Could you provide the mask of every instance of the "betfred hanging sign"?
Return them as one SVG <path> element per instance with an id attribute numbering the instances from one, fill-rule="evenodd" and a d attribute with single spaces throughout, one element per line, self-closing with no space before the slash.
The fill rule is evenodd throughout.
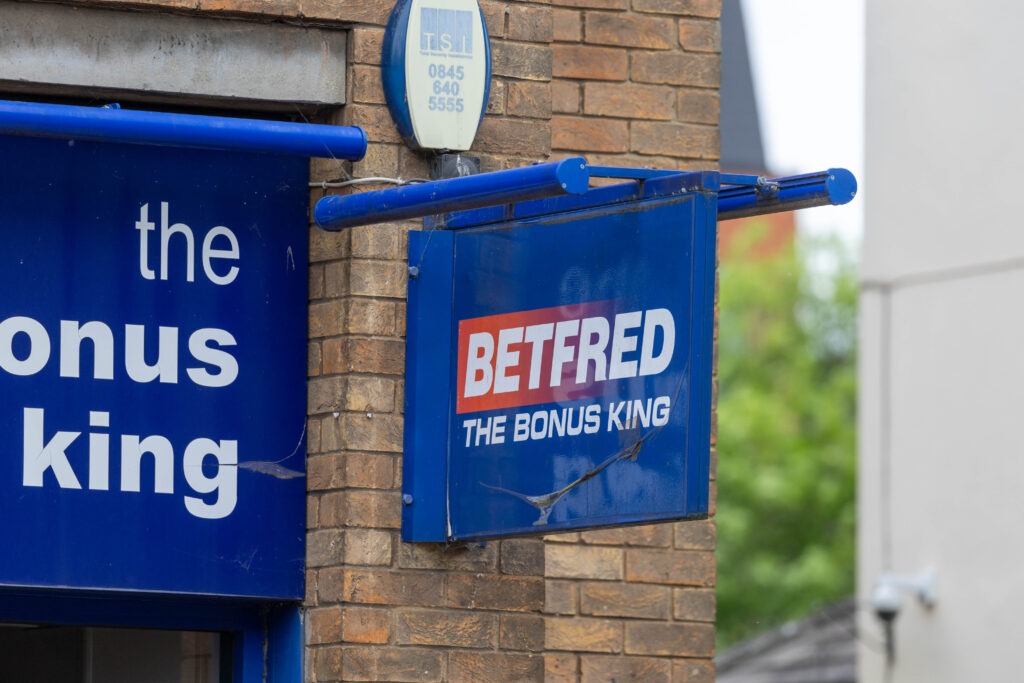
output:
<path id="1" fill-rule="evenodd" d="M 20 162 L 0 168 L 0 222 L 0 388 L 0 492 L 5 520 L 0 532 L 0 586 L 56 587 L 296 599 L 303 595 L 308 160 L 300 157 L 21 137 L 0 137 L 5 155 Z"/>
<path id="2" fill-rule="evenodd" d="M 460 228 L 410 234 L 410 264 L 418 268 L 410 283 L 403 536 L 408 540 L 475 539 L 698 517 L 707 514 L 714 275 L 715 194 L 700 191 L 603 205 L 601 190 L 592 199 L 548 201 L 549 213 L 475 226 L 470 218 L 456 221 Z"/>
<path id="3" fill-rule="evenodd" d="M 490 45 L 481 10 L 476 0 L 399 0 L 390 17 L 385 34 L 382 55 L 382 79 L 387 104 L 398 129 L 406 143 L 417 149 L 462 151 L 470 149 L 487 103 L 491 72 Z"/>

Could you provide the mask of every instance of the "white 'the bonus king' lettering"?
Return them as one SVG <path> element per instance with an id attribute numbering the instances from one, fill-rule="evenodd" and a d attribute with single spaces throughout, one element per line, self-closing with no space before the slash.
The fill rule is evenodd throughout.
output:
<path id="1" fill-rule="evenodd" d="M 25 408 L 23 414 L 23 487 L 44 487 L 47 471 L 51 472 L 60 489 L 83 489 L 82 484 L 72 464 L 72 460 L 87 461 L 88 490 L 110 491 L 110 435 L 103 432 L 89 433 L 87 458 L 73 450 L 81 435 L 81 431 L 56 431 L 47 439 L 44 428 L 45 410 L 40 408 Z M 181 463 L 184 479 L 193 492 L 199 494 L 217 494 L 211 503 L 207 498 L 184 495 L 185 508 L 195 517 L 206 519 L 221 519 L 231 514 L 237 504 L 237 479 L 238 445 L 236 440 L 216 441 L 203 437 L 192 440 L 185 448 Z M 126 433 L 120 437 L 120 491 L 139 494 L 143 490 L 142 475 L 144 460 L 151 459 L 153 472 L 152 491 L 158 494 L 173 494 L 175 486 L 175 449 L 168 439 L 161 435 L 140 436 Z M 109 412 L 92 411 L 89 418 L 90 428 L 109 428 Z M 204 468 L 208 458 L 214 461 Z"/>

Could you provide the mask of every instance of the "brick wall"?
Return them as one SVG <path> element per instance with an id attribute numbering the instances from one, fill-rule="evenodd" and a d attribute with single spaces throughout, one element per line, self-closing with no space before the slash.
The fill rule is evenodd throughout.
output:
<path id="1" fill-rule="evenodd" d="M 307 679 L 313 681 L 543 681 L 545 676 L 544 542 L 536 538 L 457 547 L 399 542 L 407 232 L 413 223 L 372 226 L 335 234 L 311 231 L 309 507 Z M 517 167 L 550 157 L 552 11 L 545 3 L 483 3 L 493 43 L 493 92 L 474 149 L 486 170 Z M 314 165 L 315 179 L 336 179 L 347 176 L 428 177 L 427 161 L 401 144 L 384 105 L 379 68 L 383 27 L 392 3 L 380 3 L 380 12 L 364 12 L 350 34 L 349 102 L 338 122 L 365 127 L 372 143 L 365 159 L 352 165 L 322 160 Z"/>
<path id="2" fill-rule="evenodd" d="M 407 223 L 372 226 L 334 234 L 311 229 L 308 412 L 307 681 L 635 681 L 703 683 L 713 680 L 715 529 L 712 521 L 569 534 L 460 547 L 402 544 L 399 538 L 406 277 Z M 492 39 L 494 78 L 487 112 L 472 153 L 482 157 L 484 171 L 516 166 L 581 153 L 595 163 L 669 168 L 714 167 L 718 156 L 719 0 L 557 0 L 530 2 L 480 0 Z M 321 159 L 312 164 L 314 181 L 371 176 L 427 177 L 426 160 L 402 146 L 383 103 L 379 68 L 381 43 L 392 0 L 93 0 L 82 4 L 212 13 L 265 20 L 285 19 L 349 29 L 348 105 L 331 122 L 364 126 L 371 142 L 366 158 L 354 164 Z"/>
<path id="3" fill-rule="evenodd" d="M 592 163 L 678 169 L 716 167 L 719 151 L 718 131 L 720 59 L 719 0 L 553 0 L 552 155 L 584 154 Z M 715 594 L 715 526 L 707 521 L 546 536 L 546 683 L 621 681 L 707 683 L 713 680 Z"/>

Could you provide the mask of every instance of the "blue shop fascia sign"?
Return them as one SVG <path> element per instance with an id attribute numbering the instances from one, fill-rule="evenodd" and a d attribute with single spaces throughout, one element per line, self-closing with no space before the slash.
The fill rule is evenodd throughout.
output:
<path id="1" fill-rule="evenodd" d="M 0 143 L 9 162 L 0 168 L 3 213 L 0 258 L 0 428 L 5 433 L 0 460 L 0 496 L 5 514 L 0 533 L 0 586 L 206 595 L 296 600 L 304 595 L 305 515 L 305 401 L 308 256 L 308 156 L 323 151 L 334 129 L 288 129 L 277 123 L 4 102 L 0 108 Z M 352 157 L 366 141 L 360 130 L 339 154 Z M 317 139 L 311 144 L 296 143 L 295 132 Z"/>

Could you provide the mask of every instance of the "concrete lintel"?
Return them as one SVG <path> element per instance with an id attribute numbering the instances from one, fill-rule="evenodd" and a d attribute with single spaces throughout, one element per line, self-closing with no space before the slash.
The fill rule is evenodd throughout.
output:
<path id="1" fill-rule="evenodd" d="M 120 94 L 134 99 L 189 104 L 202 103 L 272 110 L 339 106 L 345 102 L 345 33 L 341 31 L 151 12 L 118 11 L 38 3 L 2 2 L 0 6 L 0 89 L 28 93 L 81 96 L 93 93 L 102 98 Z"/>

